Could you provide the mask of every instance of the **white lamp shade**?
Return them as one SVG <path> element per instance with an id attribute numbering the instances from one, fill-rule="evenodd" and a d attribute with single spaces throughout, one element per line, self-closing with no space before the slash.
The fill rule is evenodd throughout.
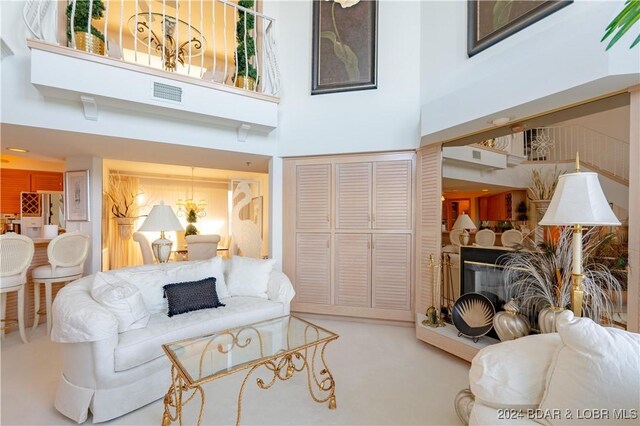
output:
<path id="1" fill-rule="evenodd" d="M 476 229 L 476 225 L 475 224 L 467 214 L 462 214 L 457 217 L 457 218 L 453 226 L 453 229 Z"/>
<path id="2" fill-rule="evenodd" d="M 148 216 L 143 223 L 139 230 L 144 232 L 151 231 L 183 231 L 184 229 L 173 210 L 171 206 L 162 204 L 154 205 Z"/>
<path id="3" fill-rule="evenodd" d="M 589 226 L 606 225 L 611 226 L 620 224 L 606 199 L 599 182 L 597 173 L 589 172 L 579 172 L 561 175 L 549 206 L 543 218 L 538 224 L 543 225 L 582 225 Z"/>

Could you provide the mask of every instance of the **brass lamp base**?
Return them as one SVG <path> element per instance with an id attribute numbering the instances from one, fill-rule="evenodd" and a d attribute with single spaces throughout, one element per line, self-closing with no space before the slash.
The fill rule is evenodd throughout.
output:
<path id="1" fill-rule="evenodd" d="M 572 274 L 572 283 L 571 304 L 574 315 L 577 317 L 581 316 L 584 296 L 584 290 L 582 284 L 583 274 Z"/>

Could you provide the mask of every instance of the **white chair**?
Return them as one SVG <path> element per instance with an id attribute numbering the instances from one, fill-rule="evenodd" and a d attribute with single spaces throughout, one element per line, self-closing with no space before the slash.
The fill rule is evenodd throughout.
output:
<path id="1" fill-rule="evenodd" d="M 220 235 L 190 235 L 186 237 L 188 254 L 188 258 L 190 261 L 195 260 L 204 260 L 212 258 L 217 255 L 217 247 L 220 240 Z"/>
<path id="2" fill-rule="evenodd" d="M 24 324 L 24 290 L 27 279 L 26 275 L 34 254 L 34 245 L 33 240 L 25 236 L 13 233 L 8 233 L 0 236 L 0 318 L 5 323 L 9 320 L 5 318 L 6 312 L 6 303 L 7 293 L 12 292 L 17 292 L 17 319 L 20 336 L 23 342 L 27 343 Z M 6 327 L 3 325 L 1 328 L 2 337 Z"/>
<path id="3" fill-rule="evenodd" d="M 516 245 L 521 245 L 523 240 L 523 236 L 521 232 L 517 230 L 512 229 L 503 232 L 501 239 L 502 246 L 507 247 L 512 247 Z"/>
<path id="4" fill-rule="evenodd" d="M 492 230 L 488 229 L 484 229 L 477 232 L 475 236 L 475 242 L 477 246 L 484 247 L 490 247 L 494 246 L 495 242 L 495 234 Z"/>
<path id="5" fill-rule="evenodd" d="M 139 244 L 143 260 L 143 262 L 145 265 L 154 263 L 154 257 L 152 251 L 151 244 L 143 233 L 139 232 L 134 232 L 132 237 L 134 241 L 135 241 Z"/>
<path id="6" fill-rule="evenodd" d="M 454 229 L 450 231 L 449 236 L 450 241 L 453 246 L 458 248 L 461 246 L 461 242 L 460 238 L 463 231 L 462 229 Z"/>
<path id="7" fill-rule="evenodd" d="M 45 288 L 47 329 L 47 334 L 49 334 L 51 329 L 52 283 L 67 283 L 73 281 L 82 277 L 84 264 L 88 253 L 90 239 L 89 235 L 79 232 L 70 232 L 58 236 L 50 241 L 47 250 L 49 265 L 44 265 L 33 269 L 32 273 L 32 277 L 34 285 L 34 320 L 33 331 L 38 325 L 40 312 L 40 284 L 44 284 Z"/>

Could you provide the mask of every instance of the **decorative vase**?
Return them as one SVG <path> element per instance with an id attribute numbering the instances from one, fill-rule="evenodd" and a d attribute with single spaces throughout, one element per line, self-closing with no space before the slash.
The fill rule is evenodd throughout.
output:
<path id="1" fill-rule="evenodd" d="M 84 51 L 95 54 L 104 56 L 105 52 L 105 44 L 103 40 L 92 34 L 85 32 L 80 31 L 76 31 L 74 34 L 75 37 L 76 49 Z"/>
<path id="2" fill-rule="evenodd" d="M 565 310 L 565 308 L 553 306 L 550 306 L 541 310 L 538 316 L 538 322 L 540 333 L 553 333 L 557 331 L 556 326 L 556 321 L 557 315 Z"/>
<path id="3" fill-rule="evenodd" d="M 137 219 L 138 218 L 132 217 L 116 217 L 115 219 L 118 224 L 120 238 L 124 240 L 129 240 L 132 236 L 134 225 Z"/>
<path id="4" fill-rule="evenodd" d="M 246 90 L 255 91 L 255 87 L 256 83 L 255 79 L 251 77 L 246 77 L 243 75 L 237 75 L 234 82 L 235 87 L 241 88 Z"/>
<path id="5" fill-rule="evenodd" d="M 550 200 L 531 200 L 531 203 L 534 204 L 536 213 L 536 224 L 540 222 L 544 216 L 550 204 Z M 536 244 L 541 243 L 544 239 L 544 232 L 543 227 L 539 226 L 535 228 L 535 234 L 534 236 Z"/>
<path id="6" fill-rule="evenodd" d="M 505 310 L 497 313 L 494 317 L 493 322 L 494 328 L 501 341 L 515 340 L 516 339 L 528 335 L 530 331 L 530 325 L 528 320 L 521 314 L 518 306 L 515 300 L 513 298 L 503 306 Z"/>

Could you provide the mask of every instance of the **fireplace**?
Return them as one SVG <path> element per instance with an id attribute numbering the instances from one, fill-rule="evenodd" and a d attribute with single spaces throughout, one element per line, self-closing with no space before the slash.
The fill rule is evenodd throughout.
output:
<path id="1" fill-rule="evenodd" d="M 504 250 L 470 247 L 461 247 L 460 256 L 460 294 L 473 292 L 482 294 L 492 301 L 497 311 L 501 309 L 504 304 L 507 300 L 507 290 L 504 283 L 503 277 L 504 269 L 503 265 L 505 259 L 500 257 L 508 252 Z"/>

